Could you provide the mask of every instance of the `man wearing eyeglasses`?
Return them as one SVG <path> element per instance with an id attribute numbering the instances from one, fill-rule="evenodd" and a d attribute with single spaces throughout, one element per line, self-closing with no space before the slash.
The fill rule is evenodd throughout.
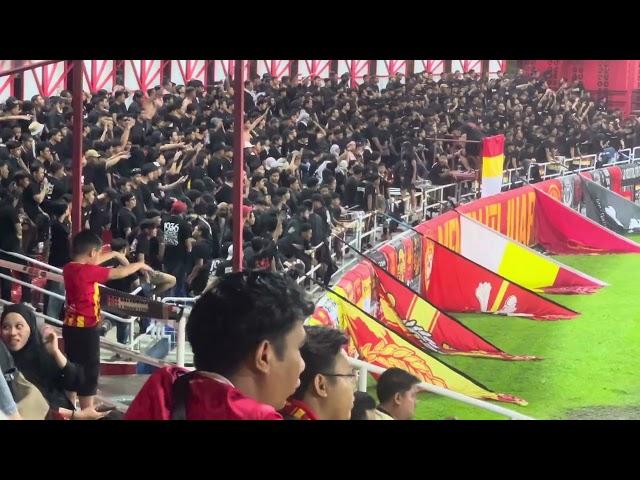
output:
<path id="1" fill-rule="evenodd" d="M 315 326 L 306 326 L 306 342 L 300 351 L 305 364 L 305 368 L 300 377 L 300 385 L 280 412 L 286 420 L 350 420 L 354 400 L 354 392 L 357 386 L 358 372 L 349 365 L 347 356 L 343 348 L 349 340 L 341 331 L 331 328 Z"/>

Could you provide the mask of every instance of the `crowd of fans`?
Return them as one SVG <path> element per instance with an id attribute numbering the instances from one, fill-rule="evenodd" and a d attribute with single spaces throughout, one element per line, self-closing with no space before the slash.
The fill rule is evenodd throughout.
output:
<path id="1" fill-rule="evenodd" d="M 209 313 L 232 304 L 234 319 L 247 309 L 247 321 L 237 323 L 238 338 L 229 343 L 199 343 L 199 338 L 215 338 L 219 328 L 227 342 L 234 334 L 226 323 L 202 323 L 197 305 L 188 326 L 197 369 L 209 374 L 189 380 L 196 390 L 214 387 L 221 398 L 240 391 L 255 401 L 242 404 L 252 412 L 247 416 L 225 404 L 205 405 L 194 413 L 182 411 L 184 418 L 280 418 L 350 418 L 370 418 L 371 398 L 361 397 L 354 406 L 353 389 L 336 382 L 356 379 L 343 354 L 344 337 L 340 332 L 301 328 L 305 302 L 291 293 L 294 286 L 288 276 L 269 277 L 265 272 L 304 273 L 316 264 L 325 284 L 336 270 L 330 251 L 331 234 L 341 230 L 347 209 L 388 213 L 391 186 L 410 194 L 420 181 L 443 185 L 455 181 L 454 171 L 475 171 L 479 166 L 483 136 L 505 133 L 505 168 L 522 168 L 558 158 L 613 151 L 638 144 L 640 121 L 610 111 L 605 100 L 594 102 L 579 81 L 561 80 L 559 88 L 551 90 L 543 74 L 524 75 L 521 71 L 490 80 L 475 73 L 444 74 L 437 82 L 431 74 L 395 75 L 382 90 L 374 76 L 365 76 L 358 88 L 351 88 L 348 76 L 330 73 L 328 78 L 253 78 L 244 83 L 245 121 L 242 127 L 244 155 L 243 208 L 244 270 L 264 272 L 259 276 L 230 277 L 232 252 L 234 165 L 233 88 L 227 83 L 176 85 L 168 81 L 146 92 L 129 92 L 122 88 L 85 95 L 83 137 L 82 226 L 112 246 L 107 266 L 123 266 L 130 276 L 109 276 L 109 286 L 128 292 L 141 285 L 140 296 L 170 291 L 177 296 L 199 295 L 211 284 L 219 285 L 198 303 Z M 1 250 L 36 255 L 61 269 L 71 261 L 70 223 L 72 143 L 70 92 L 52 98 L 34 96 L 30 101 L 6 100 L 0 119 L 0 244 Z M 74 412 L 57 394 L 78 379 L 72 363 L 33 331 L 32 319 L 22 310 L 2 317 L 3 340 L 34 349 L 51 371 L 45 387 L 52 413 L 67 418 Z M 381 390 L 377 417 L 406 418 L 415 406 L 415 380 L 396 373 L 400 392 Z M 131 418 L 163 418 L 174 414 L 165 403 L 154 404 L 149 400 L 132 405 Z M 179 371 L 164 370 L 141 393 L 157 400 L 179 375 Z M 274 305 L 259 300 L 226 304 L 216 296 L 221 288 L 228 299 L 244 288 L 248 297 L 258 285 Z M 52 299 L 46 306 L 46 314 L 62 319 L 62 302 Z M 271 308 L 282 308 L 263 323 L 248 319 Z M 0 279 L 2 299 L 11 299 L 11 283 Z M 126 325 L 118 325 L 118 341 L 124 343 L 129 333 Z M 101 416 L 93 407 L 81 410 L 88 419 Z M 236 369 L 247 354 L 256 365 Z M 22 302 L 31 302 L 30 288 L 22 288 Z M 48 288 L 64 294 L 62 285 L 50 281 Z M 0 260 L 17 261 L 0 252 Z M 6 415 L 16 413 L 2 403 Z"/>
<path id="2" fill-rule="evenodd" d="M 528 78 L 521 72 L 489 80 L 473 72 L 444 75 L 437 81 L 427 72 L 406 77 L 397 73 L 381 91 L 376 76 L 365 76 L 358 88 L 351 88 L 349 78 L 332 73 L 326 78 L 254 78 L 245 82 L 244 92 L 246 119 L 243 128 L 245 168 L 243 220 L 245 267 L 280 271 L 297 265 L 300 272 L 320 263 L 320 275 L 327 283 L 335 269 L 327 239 L 340 228 L 346 208 L 383 212 L 388 210 L 390 186 L 410 193 L 417 182 L 427 180 L 434 184 L 451 184 L 454 171 L 478 169 L 481 143 L 464 143 L 457 140 L 479 140 L 486 135 L 505 133 L 505 168 L 526 167 L 531 163 L 549 161 L 558 156 L 573 157 L 636 144 L 640 123 L 635 119 L 621 121 L 619 112 L 609 113 L 605 100 L 595 103 L 580 83 L 563 80 L 556 91 L 537 73 Z M 233 88 L 226 81 L 207 86 L 196 80 L 184 86 L 167 82 L 146 92 L 129 92 L 118 86 L 112 94 L 105 91 L 84 95 L 82 225 L 110 242 L 133 261 L 141 261 L 175 278 L 156 278 L 157 292 L 172 288 L 177 296 L 201 293 L 210 277 L 230 270 L 234 171 L 233 154 Z M 52 265 L 62 267 L 68 260 L 72 142 L 70 92 L 52 98 L 33 97 L 30 101 L 6 100 L 0 120 L 0 221 L 11 235 L 1 241 L 3 249 L 43 254 Z M 135 279 L 118 285 L 128 291 Z M 152 281 L 148 274 L 139 278 L 144 285 Z M 7 298 L 9 288 L 3 284 L 2 298 Z"/>

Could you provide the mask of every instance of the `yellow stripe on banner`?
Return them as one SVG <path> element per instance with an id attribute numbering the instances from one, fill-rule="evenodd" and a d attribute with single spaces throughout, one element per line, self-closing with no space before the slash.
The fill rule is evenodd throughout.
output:
<path id="1" fill-rule="evenodd" d="M 504 154 L 502 154 L 492 157 L 483 157 L 482 171 L 482 175 L 483 179 L 489 177 L 502 177 L 504 168 Z"/>
<path id="2" fill-rule="evenodd" d="M 98 283 L 94 283 L 94 294 L 93 298 L 94 302 L 94 314 L 96 318 L 96 321 L 100 321 L 100 292 Z"/>
<path id="3" fill-rule="evenodd" d="M 500 309 L 499 308 L 505 295 L 507 289 L 509 284 L 509 282 L 505 280 L 503 280 L 501 284 L 497 295 L 491 307 L 490 312 L 495 312 Z"/>
<path id="4" fill-rule="evenodd" d="M 511 281 L 527 288 L 537 290 L 554 285 L 557 276 L 559 271 L 559 266 L 545 258 L 513 242 L 508 242 L 505 248 L 501 262 L 497 273 Z"/>
<path id="5" fill-rule="evenodd" d="M 85 319 L 83 315 L 77 315 L 76 318 L 76 327 L 84 327 L 85 325 Z"/>

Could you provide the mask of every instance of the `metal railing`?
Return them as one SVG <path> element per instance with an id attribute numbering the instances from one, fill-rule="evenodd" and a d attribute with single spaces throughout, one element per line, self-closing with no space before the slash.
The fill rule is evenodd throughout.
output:
<path id="1" fill-rule="evenodd" d="M 489 402 L 473 398 L 447 389 L 423 382 L 419 384 L 420 390 L 429 392 L 471 405 L 492 412 L 503 415 L 514 420 L 533 420 L 533 418 L 503 407 L 489 403 Z M 381 374 L 387 369 L 353 358 L 349 358 L 349 364 L 353 367 L 359 369 L 359 379 L 358 390 L 362 392 L 367 392 L 367 385 L 368 373 Z"/>

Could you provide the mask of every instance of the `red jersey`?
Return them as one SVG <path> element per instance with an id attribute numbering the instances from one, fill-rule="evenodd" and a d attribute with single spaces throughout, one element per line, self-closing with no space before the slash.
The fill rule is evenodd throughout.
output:
<path id="1" fill-rule="evenodd" d="M 284 417 L 285 419 L 298 420 L 318 420 L 316 415 L 307 404 L 300 400 L 291 398 L 287 400 L 284 408 L 279 411 Z"/>
<path id="2" fill-rule="evenodd" d="M 107 283 L 110 269 L 102 266 L 73 262 L 69 262 L 63 268 L 63 275 L 66 295 L 64 325 L 76 327 L 96 327 L 100 318 L 100 300 L 99 283 Z"/>
<path id="3" fill-rule="evenodd" d="M 186 404 L 186 420 L 282 420 L 282 416 L 271 406 L 259 402 L 245 395 L 233 386 L 199 374 L 190 380 L 188 397 Z M 165 367 L 158 370 L 149 378 L 135 398 L 128 409 L 125 416 L 125 420 L 170 420 L 173 405 L 172 398 L 173 383 L 184 370 L 178 367 Z"/>

